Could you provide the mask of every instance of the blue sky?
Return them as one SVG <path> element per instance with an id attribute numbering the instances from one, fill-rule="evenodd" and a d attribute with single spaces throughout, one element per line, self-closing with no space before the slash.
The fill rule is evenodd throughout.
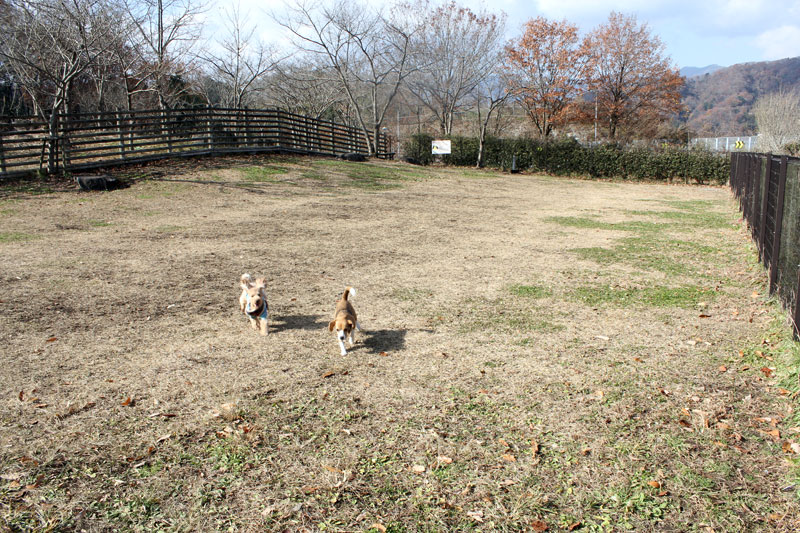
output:
<path id="1" fill-rule="evenodd" d="M 586 33 L 606 20 L 611 11 L 635 15 L 640 23 L 646 23 L 653 34 L 659 37 L 665 45 L 665 52 L 679 68 L 690 66 L 701 67 L 712 64 L 728 66 L 738 63 L 773 60 L 800 56 L 800 0 L 620 0 L 614 1 L 592 0 L 494 0 L 490 4 L 481 0 L 456 0 L 460 4 L 476 11 L 506 12 L 508 38 L 519 37 L 524 22 L 539 15 L 552 20 L 568 19 Z M 279 43 L 283 40 L 280 29 L 274 25 L 266 14 L 267 10 L 281 11 L 284 4 L 283 0 L 240 0 L 240 10 L 249 14 L 248 20 L 258 25 L 260 35 L 263 40 Z M 207 22 L 213 23 L 220 20 L 224 6 L 230 6 L 232 1 L 216 0 L 206 14 Z"/>

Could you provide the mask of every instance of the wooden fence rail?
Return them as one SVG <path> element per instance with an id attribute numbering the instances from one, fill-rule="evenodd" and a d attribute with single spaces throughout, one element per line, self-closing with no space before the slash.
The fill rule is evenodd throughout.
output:
<path id="1" fill-rule="evenodd" d="M 731 153 L 730 187 L 740 204 L 743 217 L 747 222 L 758 249 L 760 260 L 769 271 L 769 294 L 777 293 L 792 317 L 795 338 L 800 338 L 800 158 L 751 153 Z"/>
<path id="2" fill-rule="evenodd" d="M 369 152 L 365 137 L 361 130 L 328 121 L 315 119 L 276 109 L 234 109 L 209 107 L 196 109 L 153 110 L 71 114 L 56 116 L 56 132 L 52 136 L 47 122 L 39 117 L 0 117 L 0 178 L 29 174 L 36 171 L 65 172 L 168 158 L 202 155 L 218 155 L 241 152 L 284 152 L 327 155 Z M 376 156 L 385 158 L 393 156 L 390 137 L 382 134 L 378 138 Z"/>

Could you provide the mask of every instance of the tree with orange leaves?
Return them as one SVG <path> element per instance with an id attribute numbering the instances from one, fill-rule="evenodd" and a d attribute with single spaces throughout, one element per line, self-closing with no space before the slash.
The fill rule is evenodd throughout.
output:
<path id="1" fill-rule="evenodd" d="M 611 12 L 607 22 L 594 30 L 586 37 L 585 44 L 590 53 L 591 67 L 587 82 L 587 88 L 595 94 L 597 119 L 607 130 L 609 139 L 616 139 L 624 129 L 628 135 L 641 134 L 640 130 L 657 121 L 662 121 L 681 111 L 680 92 L 685 80 L 680 76 L 677 68 L 673 67 L 669 58 L 664 56 L 664 46 L 657 36 L 653 36 L 645 23 L 638 24 L 635 16 Z"/>
<path id="2" fill-rule="evenodd" d="M 508 83 L 517 99 L 525 109 L 542 137 L 548 137 L 554 128 L 568 121 L 574 103 L 581 92 L 590 56 L 583 50 L 578 34 L 578 27 L 565 21 L 551 22 L 541 16 L 528 21 L 520 38 L 509 43 L 506 48 L 506 66 L 505 73 Z"/>

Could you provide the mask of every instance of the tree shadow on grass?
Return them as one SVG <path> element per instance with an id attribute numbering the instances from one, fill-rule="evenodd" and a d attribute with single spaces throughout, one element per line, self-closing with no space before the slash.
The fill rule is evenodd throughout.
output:
<path id="1" fill-rule="evenodd" d="M 405 344 L 406 330 L 391 330 L 385 329 L 383 330 L 365 331 L 360 334 L 363 335 L 363 346 L 372 353 L 377 354 L 384 352 L 396 351 L 404 348 Z"/>

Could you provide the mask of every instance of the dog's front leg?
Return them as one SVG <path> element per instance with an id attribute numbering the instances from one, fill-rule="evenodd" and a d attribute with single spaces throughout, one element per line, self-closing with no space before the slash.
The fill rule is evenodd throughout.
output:
<path id="1" fill-rule="evenodd" d="M 346 350 L 345 345 L 342 339 L 337 339 L 340 347 L 341 354 L 342 356 L 347 355 L 347 351 Z"/>

